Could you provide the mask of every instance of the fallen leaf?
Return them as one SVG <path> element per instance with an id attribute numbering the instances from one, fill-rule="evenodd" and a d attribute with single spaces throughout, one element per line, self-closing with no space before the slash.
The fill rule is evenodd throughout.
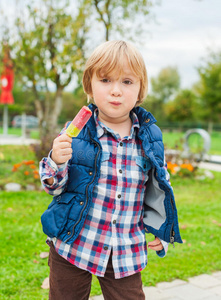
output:
<path id="1" fill-rule="evenodd" d="M 188 243 L 188 246 L 191 247 L 192 246 L 191 243 Z"/>
<path id="2" fill-rule="evenodd" d="M 43 259 L 48 257 L 49 256 L 49 252 L 41 252 L 39 256 L 41 256 L 39 257 Z"/>
<path id="3" fill-rule="evenodd" d="M 11 212 L 12 210 L 13 212 L 13 208 L 9 207 L 8 206 L 7 211 Z"/>
<path id="4" fill-rule="evenodd" d="M 212 220 L 212 223 L 216 224 L 218 222 L 216 220 Z"/>
<path id="5" fill-rule="evenodd" d="M 186 241 L 187 240 L 183 239 L 183 243 L 186 243 Z"/>
<path id="6" fill-rule="evenodd" d="M 45 278 L 41 286 L 42 289 L 49 289 L 49 277 Z"/>
<path id="7" fill-rule="evenodd" d="M 181 229 L 185 230 L 187 227 L 187 225 L 181 225 Z"/>
<path id="8" fill-rule="evenodd" d="M 207 244 L 203 241 L 201 241 L 201 245 L 205 245 Z"/>
<path id="9" fill-rule="evenodd" d="M 38 263 L 40 262 L 35 259 L 33 261 L 33 263 L 39 264 Z"/>

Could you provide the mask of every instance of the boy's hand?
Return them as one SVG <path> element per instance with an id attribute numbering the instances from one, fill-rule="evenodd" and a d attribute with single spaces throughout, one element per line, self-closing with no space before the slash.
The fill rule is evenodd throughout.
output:
<path id="1" fill-rule="evenodd" d="M 62 164 L 69 160 L 72 156 L 72 147 L 71 149 L 72 138 L 70 137 L 65 133 L 63 133 L 63 134 L 54 139 L 53 145 L 52 148 L 52 152 L 51 157 L 54 162 L 58 165 L 58 164 Z"/>
<path id="2" fill-rule="evenodd" d="M 158 240 L 160 239 L 156 237 L 154 241 L 148 242 L 148 248 L 149 248 L 155 251 L 161 251 L 163 248 L 163 246 L 160 240 Z"/>

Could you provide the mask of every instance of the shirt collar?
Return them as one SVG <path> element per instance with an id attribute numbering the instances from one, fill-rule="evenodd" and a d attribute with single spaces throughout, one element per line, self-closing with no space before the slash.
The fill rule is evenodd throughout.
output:
<path id="1" fill-rule="evenodd" d="M 99 122 L 98 113 L 98 109 L 95 109 L 94 114 L 94 118 L 96 126 L 97 132 L 97 137 L 99 138 L 108 132 L 115 136 L 116 136 L 116 134 L 115 132 L 100 121 Z M 138 118 L 135 112 L 131 111 L 130 113 L 130 117 L 132 121 L 132 125 L 131 130 L 130 137 L 128 137 L 128 139 L 133 137 L 134 132 L 136 127 L 138 131 L 140 127 Z"/>

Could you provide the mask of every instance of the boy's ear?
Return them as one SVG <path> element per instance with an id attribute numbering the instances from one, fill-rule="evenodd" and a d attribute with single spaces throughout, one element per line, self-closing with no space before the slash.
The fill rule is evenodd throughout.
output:
<path id="1" fill-rule="evenodd" d="M 90 103 L 90 99 L 91 99 L 90 95 L 87 94 L 87 103 Z"/>

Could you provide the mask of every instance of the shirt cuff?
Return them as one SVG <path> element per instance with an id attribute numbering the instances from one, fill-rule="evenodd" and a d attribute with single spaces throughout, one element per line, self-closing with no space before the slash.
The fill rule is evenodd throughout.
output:
<path id="1" fill-rule="evenodd" d="M 163 249 L 159 251 L 156 252 L 157 255 L 162 258 L 163 257 L 165 257 L 168 250 L 168 243 L 160 239 L 161 242 L 163 246 Z"/>
<path id="2" fill-rule="evenodd" d="M 47 158 L 45 166 L 46 174 L 43 175 L 41 179 L 45 187 L 52 187 L 58 184 L 57 176 L 55 176 L 59 173 L 63 173 L 67 167 L 68 163 L 69 162 L 66 162 L 62 164 L 57 165 L 52 159 L 51 156 L 52 151 L 51 149 Z M 47 179 L 52 178 L 55 180 L 54 181 L 52 185 L 48 185 L 45 181 Z"/>

